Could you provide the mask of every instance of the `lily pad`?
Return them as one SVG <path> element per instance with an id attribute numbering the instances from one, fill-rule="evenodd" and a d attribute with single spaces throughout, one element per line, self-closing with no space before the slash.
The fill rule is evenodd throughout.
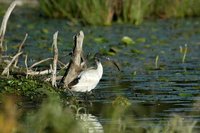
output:
<path id="1" fill-rule="evenodd" d="M 137 49 L 131 49 L 131 53 L 138 54 L 143 54 L 143 52 Z"/>
<path id="2" fill-rule="evenodd" d="M 179 96 L 184 97 L 191 97 L 192 95 L 193 94 L 183 93 L 179 93 Z"/>
<path id="3" fill-rule="evenodd" d="M 109 41 L 105 38 L 101 37 L 96 37 L 98 38 L 94 38 L 94 41 L 97 43 L 104 43 Z"/>
<path id="4" fill-rule="evenodd" d="M 142 43 L 146 42 L 146 38 L 140 37 L 142 38 L 138 38 L 136 41 L 136 42 L 141 43 Z"/>
<path id="5" fill-rule="evenodd" d="M 124 36 L 121 40 L 122 43 L 126 45 L 132 45 L 136 43 L 130 38 L 131 37 L 126 36 Z"/>
<path id="6" fill-rule="evenodd" d="M 49 33 L 49 30 L 45 28 L 44 28 L 40 31 L 45 34 Z"/>
<path id="7" fill-rule="evenodd" d="M 111 47 L 109 50 L 109 52 L 117 53 L 121 50 L 119 48 L 115 47 Z"/>

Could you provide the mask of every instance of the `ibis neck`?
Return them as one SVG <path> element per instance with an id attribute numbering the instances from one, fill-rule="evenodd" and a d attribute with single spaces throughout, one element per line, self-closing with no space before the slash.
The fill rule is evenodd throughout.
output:
<path id="1" fill-rule="evenodd" d="M 97 70 L 100 77 L 102 77 L 103 71 L 103 67 L 101 63 L 102 62 L 97 62 Z"/>

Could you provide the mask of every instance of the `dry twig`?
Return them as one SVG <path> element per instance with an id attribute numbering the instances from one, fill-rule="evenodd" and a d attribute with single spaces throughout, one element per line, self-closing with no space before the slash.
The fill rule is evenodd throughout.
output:
<path id="1" fill-rule="evenodd" d="M 3 75 L 7 74 L 8 77 L 9 75 L 9 69 L 12 64 L 16 59 L 17 57 L 23 53 L 24 52 L 19 52 L 21 53 L 17 53 L 10 62 L 5 68 L 2 73 L 1 75 Z"/>
<path id="2" fill-rule="evenodd" d="M 30 67 L 28 68 L 30 69 L 34 67 L 35 67 L 35 66 L 47 61 L 53 59 L 51 58 L 48 58 L 44 59 L 35 63 Z"/>
<path id="3" fill-rule="evenodd" d="M 22 51 L 21 50 L 28 36 L 27 32 L 22 42 L 19 46 L 18 53 Z M 14 67 L 17 67 L 18 61 L 18 57 L 17 57 L 14 64 Z"/>
<path id="4" fill-rule="evenodd" d="M 52 70 L 50 69 L 46 69 L 48 70 L 38 71 L 28 70 L 27 75 L 35 76 L 38 75 L 44 75 L 52 73 Z"/>

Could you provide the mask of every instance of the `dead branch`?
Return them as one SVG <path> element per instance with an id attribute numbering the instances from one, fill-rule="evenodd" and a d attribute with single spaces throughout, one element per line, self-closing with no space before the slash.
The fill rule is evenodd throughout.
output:
<path id="1" fill-rule="evenodd" d="M 18 53 L 22 51 L 21 50 L 28 36 L 27 32 L 22 42 L 19 46 Z M 14 64 L 14 67 L 17 67 L 18 61 L 18 57 L 17 57 Z"/>
<path id="2" fill-rule="evenodd" d="M 62 62 L 58 60 L 58 63 L 61 69 L 68 68 L 66 67 L 70 64 L 69 63 L 65 64 Z"/>
<path id="3" fill-rule="evenodd" d="M 50 78 L 47 78 L 43 81 L 47 82 L 50 82 L 52 79 L 52 77 L 48 77 Z M 56 81 L 60 81 L 61 80 L 63 76 L 57 76 L 56 79 Z"/>
<path id="4" fill-rule="evenodd" d="M 52 59 L 53 58 L 47 58 L 45 59 L 44 59 L 35 63 L 30 67 L 28 68 L 31 69 L 36 66 L 42 63 Z"/>
<path id="5" fill-rule="evenodd" d="M 27 62 L 28 58 L 28 55 L 25 55 L 25 61 L 26 73 L 26 78 L 28 78 L 28 73 L 27 75 L 28 71 L 28 66 Z"/>
<path id="6" fill-rule="evenodd" d="M 48 70 L 38 71 L 28 70 L 27 73 L 27 75 L 35 76 L 38 75 L 44 75 L 52 73 L 52 70 L 50 69 L 46 69 Z"/>
<path id="7" fill-rule="evenodd" d="M 0 55 L 3 53 L 1 52 L 5 50 L 3 48 L 3 44 L 4 36 L 6 31 L 7 23 L 11 13 L 16 5 L 17 3 L 17 1 L 13 1 L 7 10 L 3 18 L 3 19 L 0 30 Z"/>
<path id="8" fill-rule="evenodd" d="M 49 74 L 53 71 L 50 69 L 49 71 L 49 69 L 41 71 L 35 71 L 37 70 L 34 71 L 29 68 L 28 69 L 27 60 L 27 56 L 26 54 L 25 59 L 26 73 L 26 78 L 28 78 L 28 75 L 34 76 L 43 75 Z M 37 61 L 37 63 L 38 63 L 38 62 Z"/>
<path id="9" fill-rule="evenodd" d="M 17 53 L 10 62 L 5 68 L 2 73 L 1 75 L 3 75 L 7 74 L 8 77 L 9 73 L 9 69 L 12 64 L 16 59 L 17 57 L 23 53 L 24 52 L 19 52 L 21 53 Z"/>
<path id="10" fill-rule="evenodd" d="M 52 79 L 52 86 L 57 87 L 56 78 L 57 67 L 58 57 L 58 53 L 57 42 L 58 30 L 53 36 L 53 42 L 52 46 L 53 44 L 54 54 L 53 64 Z"/>
<path id="11" fill-rule="evenodd" d="M 61 66 L 61 70 L 66 69 L 69 65 L 69 63 L 65 64 L 62 68 Z M 60 63 L 60 62 L 59 61 L 59 63 Z"/>
<path id="12" fill-rule="evenodd" d="M 36 66 L 44 62 L 51 60 L 53 60 L 53 58 L 48 58 L 44 59 L 35 63 L 30 67 L 28 68 L 31 69 Z M 62 69 L 67 67 L 69 63 L 65 64 L 62 62 L 58 60 L 58 63 L 62 66 L 61 69 Z"/>
<path id="13" fill-rule="evenodd" d="M 82 51 L 82 47 L 84 36 L 84 34 L 81 30 L 76 36 L 75 34 L 74 41 L 74 47 L 72 57 L 64 75 L 59 85 L 59 86 L 64 88 L 68 88 L 68 84 L 74 80 L 78 75 L 79 73 L 82 69 L 81 65 L 82 59 L 81 61 Z"/>

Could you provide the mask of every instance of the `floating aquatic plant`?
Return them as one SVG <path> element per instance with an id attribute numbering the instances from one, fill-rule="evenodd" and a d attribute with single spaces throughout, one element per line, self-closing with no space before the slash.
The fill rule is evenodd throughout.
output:
<path id="1" fill-rule="evenodd" d="M 133 41 L 134 40 L 127 36 L 124 36 L 121 40 L 122 43 L 126 45 L 131 45 L 136 43 Z"/>
<path id="2" fill-rule="evenodd" d="M 158 65 L 159 55 L 157 55 L 155 61 L 155 69 L 158 69 Z"/>

